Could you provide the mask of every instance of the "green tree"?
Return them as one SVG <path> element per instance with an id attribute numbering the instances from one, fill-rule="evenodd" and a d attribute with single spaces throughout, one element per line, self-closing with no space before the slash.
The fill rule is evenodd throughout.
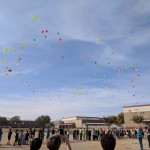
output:
<path id="1" fill-rule="evenodd" d="M 143 123 L 144 119 L 144 117 L 140 114 L 141 115 L 133 114 L 132 120 L 133 122 L 138 124 Z"/>
<path id="2" fill-rule="evenodd" d="M 46 124 L 48 126 L 51 120 L 49 116 L 47 114 L 46 116 L 42 115 L 43 116 L 39 116 L 39 117 L 35 119 L 36 126 L 37 125 L 41 127 L 45 127 Z"/>
<path id="3" fill-rule="evenodd" d="M 123 112 L 122 112 L 118 114 L 117 118 L 116 122 L 117 121 L 116 123 L 120 125 L 120 124 L 124 124 L 124 116 Z"/>
<path id="4" fill-rule="evenodd" d="M 15 116 L 10 119 L 10 120 L 12 124 L 17 124 L 21 122 L 21 120 L 20 116 Z"/>
<path id="5" fill-rule="evenodd" d="M 44 125 L 46 126 L 44 127 L 49 128 L 56 126 L 55 125 L 55 124 L 51 122 Z"/>
<path id="6" fill-rule="evenodd" d="M 116 125 L 117 117 L 115 116 L 106 116 L 108 117 L 104 117 L 105 122 L 108 123 L 109 126 L 111 126 L 111 124 L 115 123 Z"/>
<path id="7" fill-rule="evenodd" d="M 7 124 L 7 118 L 5 117 L 0 117 L 0 125 L 3 126 Z"/>

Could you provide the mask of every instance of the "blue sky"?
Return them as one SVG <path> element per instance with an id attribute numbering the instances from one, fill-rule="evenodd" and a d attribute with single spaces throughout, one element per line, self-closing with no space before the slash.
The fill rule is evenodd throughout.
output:
<path id="1" fill-rule="evenodd" d="M 150 46 L 149 42 L 150 36 L 150 8 L 150 1 L 146 0 L 116 0 L 112 1 L 96 0 L 66 0 L 60 1 L 44 0 L 46 1 L 39 0 L 25 1 L 15 0 L 11 1 L 7 0 L 1 0 L 0 5 L 0 105 L 1 107 L 0 116 L 12 117 L 16 115 L 20 115 L 22 119 L 34 119 L 40 115 L 50 115 L 53 120 L 64 117 L 80 115 L 89 116 L 96 116 L 115 115 L 122 111 L 122 107 L 127 105 L 144 104 L 149 104 L 149 79 L 150 67 L 149 63 L 150 53 Z"/>

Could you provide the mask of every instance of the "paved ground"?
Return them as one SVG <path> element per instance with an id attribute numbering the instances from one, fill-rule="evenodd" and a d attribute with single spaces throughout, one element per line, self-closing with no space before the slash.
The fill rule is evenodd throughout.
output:
<path id="1" fill-rule="evenodd" d="M 73 141 L 71 140 L 70 142 L 73 150 L 102 150 L 101 146 L 99 141 Z M 125 139 L 117 140 L 117 142 L 115 150 L 140 150 L 139 145 L 137 139 L 131 139 L 123 138 Z M 9 145 L 11 146 L 8 146 L 6 145 L 7 141 L 7 133 L 4 133 L 2 139 L 2 145 L 0 146 L 0 150 L 29 150 L 29 145 L 18 147 L 20 146 L 14 146 L 16 147 Z M 146 139 L 143 139 L 144 149 L 145 150 L 150 150 L 150 148 L 148 148 L 148 143 Z M 46 145 L 46 143 L 44 142 L 40 150 L 47 150 Z M 63 143 L 60 149 L 61 150 L 66 150 L 66 145 L 64 144 Z M 14 135 L 15 135 L 13 132 L 11 143 L 13 143 L 14 139 Z"/>

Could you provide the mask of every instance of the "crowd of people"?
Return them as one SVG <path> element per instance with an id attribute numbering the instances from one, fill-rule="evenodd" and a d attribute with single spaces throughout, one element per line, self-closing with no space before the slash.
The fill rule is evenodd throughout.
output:
<path id="1" fill-rule="evenodd" d="M 125 134 L 125 130 L 121 129 L 119 130 L 115 129 L 109 130 L 102 130 L 101 128 L 97 130 L 95 129 L 85 129 L 79 128 L 81 129 L 75 129 L 73 132 L 73 139 L 76 140 L 85 140 L 83 141 L 87 140 L 91 140 L 95 141 L 96 140 L 100 140 L 102 136 L 108 133 L 108 134 L 112 134 L 116 139 L 118 137 L 119 138 L 123 137 Z"/>
<path id="2" fill-rule="evenodd" d="M 61 129 L 41 129 L 37 130 L 30 128 L 27 130 L 26 131 L 22 130 L 18 130 L 12 131 L 12 129 L 9 129 L 8 136 L 8 140 L 7 145 L 10 145 L 11 143 L 15 146 L 16 145 L 20 146 L 23 145 L 30 145 L 31 150 L 37 150 L 39 149 L 34 149 L 32 148 L 36 145 L 38 148 L 44 141 L 45 138 L 46 140 L 48 149 L 53 150 L 58 150 L 49 147 L 53 147 L 53 144 L 55 145 L 54 147 L 60 147 L 60 146 L 62 142 L 66 142 L 66 143 L 69 150 L 71 149 L 71 147 L 69 142 L 71 133 L 73 137 L 73 140 L 80 140 L 84 141 L 91 140 L 95 141 L 96 140 L 100 140 L 101 142 L 102 147 L 107 147 L 108 144 L 105 145 L 105 141 L 106 139 L 107 143 L 111 141 L 110 145 L 112 146 L 113 144 L 115 148 L 116 140 L 124 137 L 125 136 L 128 138 L 137 138 L 139 142 L 140 148 L 142 150 L 143 150 L 143 146 L 142 139 L 144 137 L 148 139 L 149 146 L 150 148 L 150 128 L 145 128 L 144 130 L 140 127 L 139 127 L 136 129 L 127 130 L 123 129 L 118 129 L 104 130 L 100 128 L 101 129 L 85 129 L 81 128 L 72 130 L 72 134 L 70 129 L 62 130 L 64 129 L 59 130 Z M 0 146 L 3 133 L 2 128 L 0 128 Z M 13 141 L 11 141 L 11 138 L 14 131 L 15 135 L 15 140 Z M 37 131 L 38 133 L 38 138 L 35 138 L 35 135 Z M 107 150 L 107 148 L 103 148 L 105 149 Z"/>

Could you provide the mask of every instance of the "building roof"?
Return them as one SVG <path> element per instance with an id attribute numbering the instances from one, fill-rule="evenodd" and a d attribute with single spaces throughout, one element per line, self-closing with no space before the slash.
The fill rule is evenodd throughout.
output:
<path id="1" fill-rule="evenodd" d="M 145 119 L 144 122 L 150 122 L 150 118 L 149 120 L 147 119 Z"/>
<path id="2" fill-rule="evenodd" d="M 149 106 L 150 106 L 150 104 L 145 104 L 143 105 L 136 105 L 128 106 L 124 106 L 123 108 L 136 107 Z"/>
<path id="3" fill-rule="evenodd" d="M 85 118 L 94 119 L 94 118 L 98 119 L 102 119 L 104 118 L 97 117 L 93 117 L 81 116 L 75 116 L 71 117 L 66 117 L 61 119 L 67 119 L 74 118 L 78 119 L 76 118 Z"/>
<path id="4" fill-rule="evenodd" d="M 87 125 L 109 125 L 106 123 L 84 123 Z"/>

